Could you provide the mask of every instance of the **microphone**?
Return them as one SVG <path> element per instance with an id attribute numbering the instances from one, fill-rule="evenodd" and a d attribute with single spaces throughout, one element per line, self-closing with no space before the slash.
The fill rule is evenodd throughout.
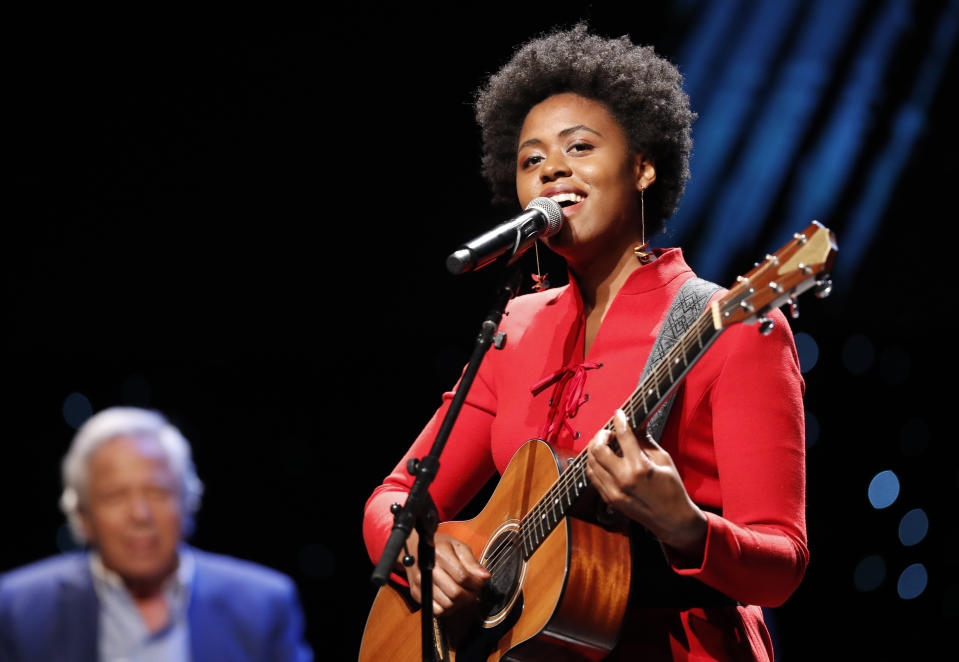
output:
<path id="1" fill-rule="evenodd" d="M 455 275 L 481 268 L 495 259 L 508 250 L 513 249 L 512 260 L 530 247 L 537 237 L 548 237 L 557 233 L 563 225 L 563 215 L 561 206 L 551 198 L 539 197 L 530 202 L 523 213 L 464 244 L 447 258 L 446 265 L 449 271 Z"/>

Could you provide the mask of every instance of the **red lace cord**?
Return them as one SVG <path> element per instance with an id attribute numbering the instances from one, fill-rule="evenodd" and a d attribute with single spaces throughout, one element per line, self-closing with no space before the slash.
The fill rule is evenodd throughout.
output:
<path id="1" fill-rule="evenodd" d="M 562 426 L 566 426 L 570 433 L 575 433 L 568 419 L 575 417 L 580 406 L 588 400 L 588 395 L 583 393 L 585 385 L 587 371 L 601 367 L 601 363 L 585 362 L 572 367 L 564 367 L 536 383 L 531 387 L 532 395 L 537 395 L 551 385 L 555 384 L 549 403 L 549 410 L 546 421 L 540 434 L 540 438 L 549 443 L 553 443 Z"/>

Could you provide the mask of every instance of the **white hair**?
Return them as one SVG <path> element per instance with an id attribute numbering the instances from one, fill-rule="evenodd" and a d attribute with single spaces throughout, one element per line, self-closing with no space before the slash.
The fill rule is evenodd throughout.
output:
<path id="1" fill-rule="evenodd" d="M 60 508 L 65 514 L 74 537 L 80 542 L 86 542 L 86 536 L 79 513 L 80 508 L 86 501 L 89 464 L 89 459 L 93 452 L 105 442 L 121 437 L 137 437 L 146 436 L 157 440 L 166 458 L 169 467 L 179 479 L 181 491 L 181 512 L 182 532 L 185 538 L 193 532 L 194 517 L 199 508 L 204 486 L 196 474 L 189 443 L 177 428 L 158 412 L 134 407 L 113 407 L 104 410 L 89 418 L 78 430 L 62 463 L 63 492 L 60 499 Z"/>

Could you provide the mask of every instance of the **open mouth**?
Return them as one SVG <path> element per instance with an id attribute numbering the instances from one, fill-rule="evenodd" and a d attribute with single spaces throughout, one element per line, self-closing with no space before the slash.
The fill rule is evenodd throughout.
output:
<path id="1" fill-rule="evenodd" d="M 563 208 L 569 207 L 584 201 L 586 196 L 577 193 L 567 192 L 563 192 L 549 197 L 559 204 Z"/>

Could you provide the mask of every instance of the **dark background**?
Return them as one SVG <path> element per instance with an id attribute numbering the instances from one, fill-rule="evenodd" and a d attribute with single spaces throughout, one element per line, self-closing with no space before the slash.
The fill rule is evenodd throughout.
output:
<path id="1" fill-rule="evenodd" d="M 3 351 L 5 436 L 0 457 L 0 497 L 5 505 L 0 571 L 58 552 L 65 539 L 58 508 L 59 464 L 79 419 L 109 405 L 134 404 L 163 410 L 189 437 L 207 491 L 193 542 L 200 547 L 258 561 L 293 575 L 301 591 L 311 641 L 321 659 L 354 659 L 374 591 L 360 530 L 363 503 L 437 406 L 439 394 L 456 379 L 489 299 L 492 275 L 448 276 L 442 262 L 451 248 L 512 213 L 492 207 L 479 170 L 479 139 L 471 111 L 472 92 L 522 41 L 554 25 L 587 18 L 598 33 L 630 36 L 675 59 L 704 5 L 690 1 L 609 12 L 595 7 L 504 15 L 478 9 L 471 15 L 360 12 L 291 22 L 297 29 L 250 21 L 241 28 L 147 16 L 119 23 L 26 21 L 10 26 L 5 93 L 11 174 L 3 248 Z M 957 537 L 953 507 L 959 485 L 953 432 L 944 414 L 953 403 L 950 319 L 954 230 L 956 69 L 953 56 L 926 110 L 918 140 L 905 153 L 861 262 L 845 272 L 831 300 L 806 299 L 792 330 L 815 339 L 819 359 L 806 372 L 806 405 L 812 424 L 808 457 L 808 523 L 812 559 L 805 582 L 787 604 L 771 613 L 781 660 L 798 660 L 825 651 L 889 660 L 901 652 L 932 651 L 945 622 L 955 622 Z M 907 95 L 931 31 L 950 4 L 932 1 L 914 6 L 874 111 L 881 127 Z M 769 251 L 774 222 L 804 164 L 798 159 L 760 231 L 746 240 L 686 249 L 692 267 L 704 250 L 727 250 L 738 256 L 723 273 L 705 275 L 726 284 Z M 868 174 L 869 149 L 825 223 L 837 231 L 842 256 L 844 223 Z M 871 477 L 888 468 L 899 475 L 901 495 L 888 509 L 873 509 L 866 496 Z M 919 506 L 929 515 L 929 533 L 919 544 L 905 547 L 895 533 L 903 513 Z M 927 589 L 909 601 L 896 595 L 899 572 L 918 561 L 929 571 Z M 856 589 L 856 565 L 871 554 L 883 556 L 886 572 L 870 590 Z M 562 280 L 563 267 L 547 259 L 553 281 Z M 685 219 L 687 232 L 698 233 L 703 218 Z M 870 145 L 883 143 L 882 129 L 874 130 Z"/>

